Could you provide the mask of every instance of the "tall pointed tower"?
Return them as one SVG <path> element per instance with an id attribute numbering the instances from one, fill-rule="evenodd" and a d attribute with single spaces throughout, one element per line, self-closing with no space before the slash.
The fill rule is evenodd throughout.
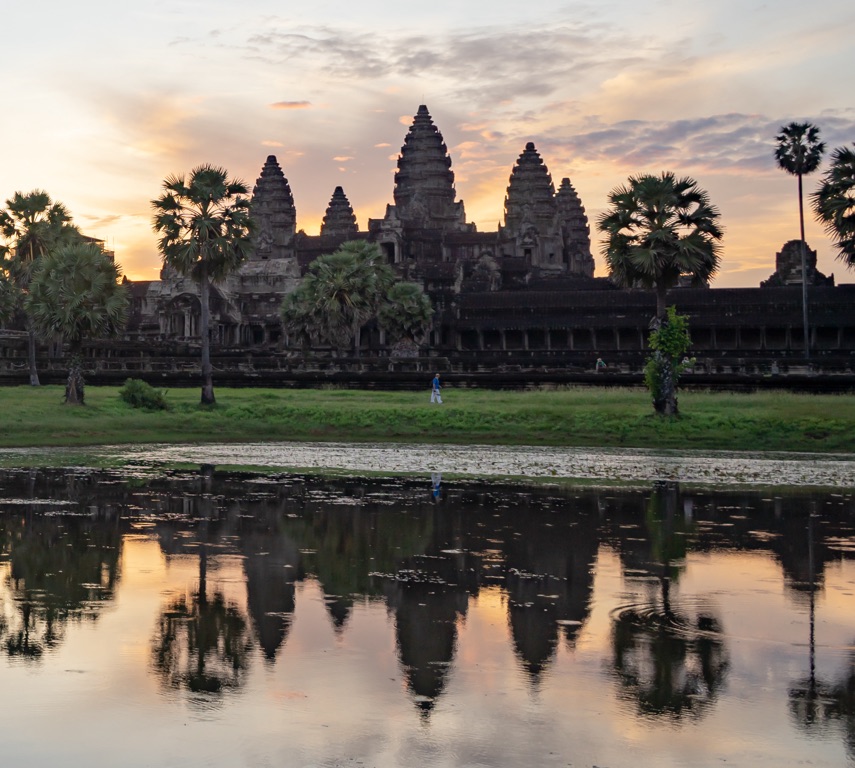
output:
<path id="1" fill-rule="evenodd" d="M 258 230 L 255 237 L 255 247 L 251 258 L 264 260 L 284 257 L 287 246 L 291 243 L 296 231 L 296 211 L 290 186 L 275 156 L 269 155 L 264 165 L 252 193 L 251 204 L 251 212 L 258 225 Z"/>
<path id="2" fill-rule="evenodd" d="M 451 169 L 451 161 L 446 146 L 425 105 L 421 105 L 405 138 L 398 161 L 398 169 L 395 175 L 394 199 L 398 217 L 404 226 L 447 231 L 466 229 L 463 203 L 455 201 L 454 175 Z"/>
<path id="3" fill-rule="evenodd" d="M 328 205 L 319 231 L 322 236 L 334 236 L 344 239 L 350 239 L 359 232 L 355 215 L 351 205 L 341 186 L 337 186 Z"/>
<path id="4" fill-rule="evenodd" d="M 558 219 L 563 241 L 564 260 L 570 273 L 593 277 L 595 265 L 591 251 L 590 232 L 587 216 L 578 194 L 568 178 L 563 178 L 556 196 Z"/>
<path id="5" fill-rule="evenodd" d="M 512 170 L 505 200 L 505 228 L 510 236 L 531 236 L 535 231 L 538 236 L 545 236 L 551 233 L 556 212 L 555 191 L 551 177 L 533 142 L 528 142 Z"/>

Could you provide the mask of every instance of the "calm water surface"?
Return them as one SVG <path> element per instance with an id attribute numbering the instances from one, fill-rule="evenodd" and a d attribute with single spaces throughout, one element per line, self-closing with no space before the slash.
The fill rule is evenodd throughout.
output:
<path id="1" fill-rule="evenodd" d="M 588 766 L 855 766 L 855 503 L 850 492 L 797 488 L 691 491 L 667 481 L 636 489 L 560 489 L 430 477 L 395 480 L 225 473 L 206 466 L 194 471 L 1 470 L 0 477 L 0 766 Z"/>

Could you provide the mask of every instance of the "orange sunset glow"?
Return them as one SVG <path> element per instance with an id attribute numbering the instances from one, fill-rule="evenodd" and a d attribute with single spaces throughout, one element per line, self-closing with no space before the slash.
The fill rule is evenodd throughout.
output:
<path id="1" fill-rule="evenodd" d="M 459 198 L 480 230 L 492 230 L 501 219 L 509 172 L 527 141 L 533 141 L 556 181 L 569 175 L 593 225 L 610 191 L 632 174 L 668 170 L 695 178 L 721 210 L 726 235 L 718 286 L 755 286 L 774 271 L 775 254 L 787 240 L 798 237 L 796 182 L 773 163 L 774 138 L 781 125 L 796 120 L 815 122 L 829 150 L 855 140 L 855 110 L 850 82 L 854 61 L 855 8 L 842 0 L 806 4 L 783 0 L 773 4 L 726 1 L 706 6 L 679 6 L 671 0 L 594 4 L 573 0 L 544 0 L 536 9 L 511 3 L 439 1 L 394 9 L 377 0 L 355 5 L 334 0 L 289 7 L 266 0 L 235 6 L 224 2 L 116 5 L 100 0 L 69 5 L 20 4 L 4 11 L 6 119 L 0 125 L 0 200 L 40 187 L 66 205 L 84 232 L 105 240 L 131 279 L 156 279 L 160 265 L 149 207 L 164 178 L 209 161 L 252 185 L 268 153 L 276 154 L 294 193 L 299 228 L 315 235 L 334 187 L 342 185 L 363 228 L 391 202 L 396 154 L 419 104 L 426 103 L 449 148 Z M 808 216 L 807 241 L 819 254 L 818 269 L 851 283 L 822 228 Z M 598 234 L 591 233 L 598 275 L 604 274 Z M 817 174 L 806 179 L 806 193 L 818 183 Z"/>

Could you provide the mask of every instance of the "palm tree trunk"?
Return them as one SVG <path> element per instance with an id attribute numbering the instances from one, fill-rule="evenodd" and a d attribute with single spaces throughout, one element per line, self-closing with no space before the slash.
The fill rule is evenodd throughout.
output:
<path id="1" fill-rule="evenodd" d="M 82 372 L 82 362 L 81 345 L 78 343 L 73 343 L 70 347 L 70 362 L 65 395 L 65 403 L 69 405 L 84 405 L 84 382 Z"/>
<path id="2" fill-rule="evenodd" d="M 660 327 L 664 320 L 667 314 L 667 286 L 657 283 L 656 290 L 656 318 L 655 327 Z"/>
<path id="3" fill-rule="evenodd" d="M 802 289 L 803 319 L 804 350 L 806 359 L 810 360 L 810 347 L 808 313 L 806 262 L 806 250 L 804 220 L 803 203 L 802 174 L 798 174 L 799 213 L 800 217 L 801 261 Z"/>
<path id="4" fill-rule="evenodd" d="M 28 319 L 27 323 L 28 339 L 28 355 L 29 377 L 29 382 L 31 386 L 40 386 L 36 363 L 36 335 L 31 321 Z"/>
<path id="5" fill-rule="evenodd" d="M 215 404 L 210 355 L 210 336 L 209 329 L 210 321 L 209 298 L 209 281 L 206 261 L 201 259 L 199 283 L 200 289 L 200 322 L 201 344 L 201 372 L 202 376 L 201 405 L 211 405 Z"/>

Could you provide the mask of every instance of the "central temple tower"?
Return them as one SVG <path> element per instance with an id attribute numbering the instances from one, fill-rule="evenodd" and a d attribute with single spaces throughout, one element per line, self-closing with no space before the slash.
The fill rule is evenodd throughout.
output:
<path id="1" fill-rule="evenodd" d="M 405 138 L 398 160 L 395 178 L 394 198 L 397 217 L 404 226 L 445 231 L 467 230 L 463 202 L 455 200 L 454 176 L 447 148 L 425 105 L 421 105 Z"/>

